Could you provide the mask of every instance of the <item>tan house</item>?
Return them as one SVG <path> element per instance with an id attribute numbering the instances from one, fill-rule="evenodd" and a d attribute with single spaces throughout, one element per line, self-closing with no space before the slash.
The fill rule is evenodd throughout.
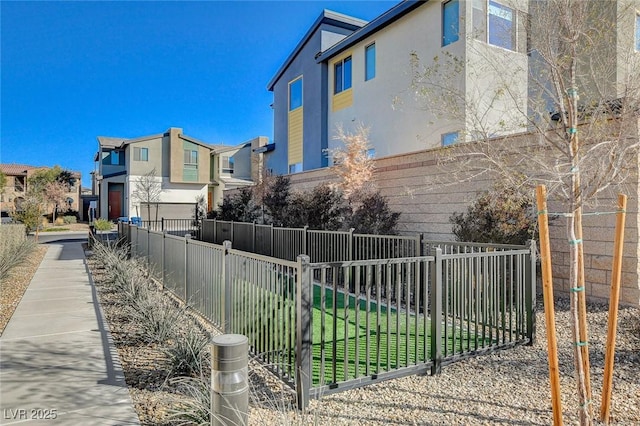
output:
<path id="1" fill-rule="evenodd" d="M 0 171 L 5 175 L 7 180 L 6 185 L 0 196 L 1 211 L 4 218 L 12 212 L 20 209 L 21 202 L 24 200 L 28 189 L 28 180 L 31 175 L 38 170 L 50 168 L 42 166 L 33 166 L 21 164 L 0 164 Z M 81 173 L 72 171 L 71 172 L 75 180 L 74 185 L 70 186 L 66 198 L 66 205 L 60 207 L 63 211 L 70 210 L 80 212 Z"/>
<path id="2" fill-rule="evenodd" d="M 140 217 L 144 220 L 166 218 L 192 218 L 197 201 L 202 196 L 207 202 L 207 210 L 214 210 L 222 199 L 222 190 L 252 185 L 253 178 L 260 175 L 254 173 L 254 157 L 262 159 L 262 154 L 253 154 L 252 149 L 267 144 L 267 137 L 259 137 L 237 146 L 213 145 L 184 134 L 182 128 L 169 128 L 166 132 L 137 138 L 98 137 L 98 151 L 95 156 L 94 185 L 99 201 L 98 217 L 114 220 L 123 217 Z"/>

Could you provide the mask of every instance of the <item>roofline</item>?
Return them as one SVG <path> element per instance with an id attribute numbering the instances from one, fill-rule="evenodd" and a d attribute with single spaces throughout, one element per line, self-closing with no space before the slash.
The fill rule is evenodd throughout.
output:
<path id="1" fill-rule="evenodd" d="M 316 58 L 316 62 L 319 63 L 326 61 L 352 46 L 403 17 L 405 15 L 426 3 L 430 0 L 405 0 L 376 18 L 360 29 L 356 31 L 320 54 Z"/>
<path id="2" fill-rule="evenodd" d="M 336 26 L 353 30 L 357 30 L 367 25 L 367 21 L 326 9 L 323 10 L 323 11 L 294 49 L 267 85 L 267 91 L 273 91 L 274 84 L 278 81 L 282 75 L 312 36 L 323 23 L 330 23 Z"/>
<path id="3" fill-rule="evenodd" d="M 251 146 L 251 142 L 244 142 L 234 146 L 224 146 L 226 147 L 220 149 L 219 147 L 214 149 L 212 153 L 213 154 L 217 154 L 240 149 Z"/>
<path id="4" fill-rule="evenodd" d="M 179 134 L 178 137 L 189 142 L 199 145 L 206 148 L 210 150 L 213 150 L 213 146 L 193 137 L 182 134 Z"/>
<path id="5" fill-rule="evenodd" d="M 132 143 L 142 142 L 148 140 L 162 138 L 169 134 L 166 132 L 157 134 L 132 138 L 114 138 L 102 136 L 97 137 L 100 147 L 104 147 L 108 149 L 120 149 Z M 208 149 L 213 149 L 211 144 L 208 144 L 200 140 L 193 137 L 182 134 L 179 134 L 178 137 L 182 139 L 196 144 L 204 147 Z M 104 145 L 101 140 L 102 138 L 121 139 L 120 143 L 117 145 L 112 144 Z"/>

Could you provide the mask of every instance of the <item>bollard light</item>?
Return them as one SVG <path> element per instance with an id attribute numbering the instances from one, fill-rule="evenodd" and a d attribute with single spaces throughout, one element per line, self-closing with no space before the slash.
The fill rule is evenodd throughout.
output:
<path id="1" fill-rule="evenodd" d="M 248 340 L 246 336 L 235 334 L 225 334 L 212 338 L 212 398 L 211 404 L 212 412 L 211 424 L 223 426 L 243 426 L 248 424 L 248 402 L 249 398 L 248 373 Z"/>

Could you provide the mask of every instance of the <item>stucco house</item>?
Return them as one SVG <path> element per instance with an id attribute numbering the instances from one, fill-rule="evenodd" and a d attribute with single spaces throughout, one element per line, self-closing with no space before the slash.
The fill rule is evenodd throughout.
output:
<path id="1" fill-rule="evenodd" d="M 94 159 L 96 166 L 93 174 L 99 200 L 98 217 L 115 220 L 121 217 L 142 217 L 145 221 L 163 218 L 189 218 L 193 216 L 198 198 L 205 197 L 208 210 L 215 209 L 222 198 L 222 190 L 251 185 L 258 174 L 252 171 L 261 164 L 262 153 L 255 153 L 251 150 L 266 144 L 268 138 L 260 137 L 236 146 L 213 145 L 184 134 L 182 128 L 169 128 L 167 132 L 134 138 L 98 137 L 98 150 Z"/>
<path id="2" fill-rule="evenodd" d="M 28 188 L 28 180 L 31 175 L 38 170 L 45 169 L 49 167 L 18 164 L 0 164 L 0 170 L 6 177 L 6 185 L 4 189 L 0 194 L 0 204 L 3 217 L 7 217 L 9 213 L 20 209 L 20 205 L 26 195 Z M 81 172 L 71 171 L 72 176 L 75 178 L 75 183 L 69 187 L 66 196 L 67 201 L 65 206 L 60 206 L 63 211 L 70 210 L 77 211 L 82 215 L 80 202 L 81 188 Z"/>

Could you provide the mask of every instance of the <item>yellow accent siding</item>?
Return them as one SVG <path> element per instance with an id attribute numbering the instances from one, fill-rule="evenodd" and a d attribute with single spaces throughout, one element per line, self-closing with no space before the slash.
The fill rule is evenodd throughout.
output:
<path id="1" fill-rule="evenodd" d="M 288 119 L 288 163 L 289 165 L 303 162 L 303 154 L 302 150 L 303 142 L 303 107 L 298 108 L 289 112 Z"/>
<path id="2" fill-rule="evenodd" d="M 349 89 L 334 95 L 332 101 L 332 111 L 335 112 L 348 107 L 352 106 L 353 102 L 353 91 L 351 88 Z"/>

